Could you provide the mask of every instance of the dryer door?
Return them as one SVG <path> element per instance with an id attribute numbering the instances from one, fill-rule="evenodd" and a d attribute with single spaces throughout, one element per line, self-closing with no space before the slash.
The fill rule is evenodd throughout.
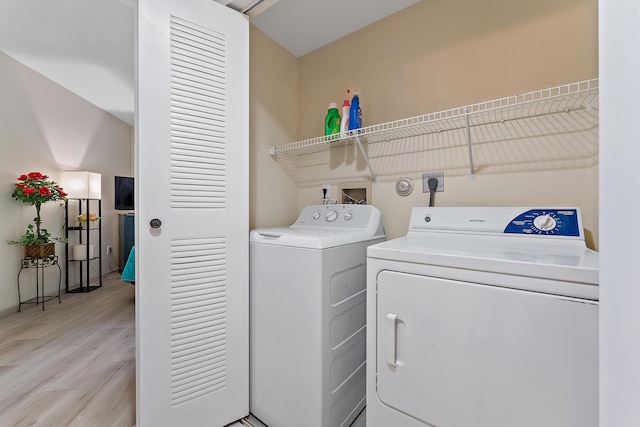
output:
<path id="1" fill-rule="evenodd" d="M 377 355 L 377 395 L 386 405 L 431 425 L 441 427 L 481 427 L 598 426 L 598 306 L 597 302 L 397 272 L 381 271 L 377 279 L 378 302 L 376 319 Z"/>

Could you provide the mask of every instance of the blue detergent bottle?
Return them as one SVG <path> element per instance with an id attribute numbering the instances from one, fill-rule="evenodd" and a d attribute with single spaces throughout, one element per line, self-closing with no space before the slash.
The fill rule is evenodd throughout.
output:
<path id="1" fill-rule="evenodd" d="M 360 102 L 359 97 L 357 91 L 354 91 L 354 94 L 351 103 L 349 117 L 349 121 L 348 126 L 349 130 L 353 130 L 362 128 L 362 114 L 360 106 Z"/>

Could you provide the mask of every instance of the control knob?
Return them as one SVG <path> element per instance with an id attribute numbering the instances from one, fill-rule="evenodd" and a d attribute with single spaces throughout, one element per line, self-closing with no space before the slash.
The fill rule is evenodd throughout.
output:
<path id="1" fill-rule="evenodd" d="M 548 231 L 552 230 L 556 227 L 557 223 L 555 218 L 548 214 L 544 214 L 546 215 L 541 215 L 535 218 L 533 222 L 534 226 L 538 229 L 542 231 Z"/>
<path id="2" fill-rule="evenodd" d="M 338 215 L 337 211 L 329 211 L 326 216 L 326 220 L 327 222 L 331 222 L 335 221 L 338 217 Z"/>

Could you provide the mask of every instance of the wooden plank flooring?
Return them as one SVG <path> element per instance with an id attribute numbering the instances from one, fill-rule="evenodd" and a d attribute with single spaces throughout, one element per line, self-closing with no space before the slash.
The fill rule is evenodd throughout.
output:
<path id="1" fill-rule="evenodd" d="M 48 301 L 43 312 L 41 305 L 24 304 L 21 311 L 0 318 L 0 426 L 30 426 L 65 427 L 69 426 L 114 427 L 130 427 L 135 425 L 135 342 L 134 287 L 115 276 L 103 281 L 103 287 L 87 294 L 62 294 L 62 304 L 55 300 Z"/>

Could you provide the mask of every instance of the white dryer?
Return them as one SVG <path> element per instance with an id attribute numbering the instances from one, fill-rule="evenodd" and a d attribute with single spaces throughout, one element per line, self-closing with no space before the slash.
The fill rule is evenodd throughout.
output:
<path id="1" fill-rule="evenodd" d="M 407 236 L 368 247 L 367 390 L 367 427 L 541 427 L 596 427 L 598 423 L 598 254 L 585 247 L 580 209 L 468 208 L 413 208 Z"/>
<path id="2" fill-rule="evenodd" d="M 330 427 L 349 426 L 365 406 L 366 380 L 366 250 L 369 245 L 385 241 L 378 208 L 366 205 L 319 205 L 305 207 L 296 222 L 289 227 L 252 230 L 250 237 L 250 412 L 270 427 Z"/>

